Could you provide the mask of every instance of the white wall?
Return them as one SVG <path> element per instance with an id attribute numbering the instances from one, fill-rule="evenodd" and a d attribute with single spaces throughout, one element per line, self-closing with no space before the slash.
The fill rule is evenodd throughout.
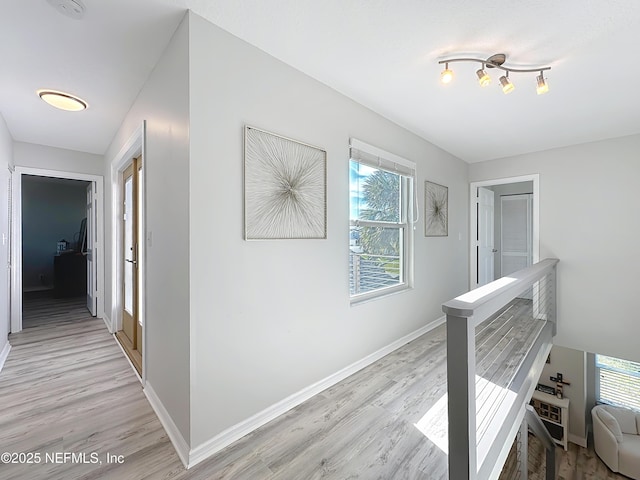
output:
<path id="1" fill-rule="evenodd" d="M 640 216 L 637 209 L 640 204 L 640 162 L 637 157 L 640 150 L 640 135 L 624 137 L 469 165 L 470 181 L 477 181 L 536 173 L 540 173 L 540 258 L 555 257 L 561 259 L 558 268 L 558 334 L 554 341 L 558 345 L 578 350 L 605 354 L 640 362 L 640 350 L 636 347 L 640 329 L 635 308 L 640 289 L 637 279 L 640 266 L 640 250 L 637 245 L 640 234 Z"/>
<path id="2" fill-rule="evenodd" d="M 97 175 L 103 175 L 104 171 L 104 160 L 103 156 L 84 152 L 34 144 L 21 142 L 14 142 L 14 166 L 37 168 L 41 169 Z"/>
<path id="3" fill-rule="evenodd" d="M 121 149 L 146 119 L 146 149 L 143 161 L 146 181 L 146 314 L 145 332 L 146 338 L 146 378 L 187 442 L 190 434 L 189 377 L 189 204 L 188 35 L 188 21 L 183 21 L 131 108 L 106 153 L 103 173 L 106 179 L 105 186 L 106 252 L 111 252 L 114 247 L 112 239 L 114 217 L 113 208 L 112 187 L 118 176 L 112 176 L 112 165 Z M 112 256 L 106 255 L 106 305 L 112 305 L 114 301 L 111 290 L 112 280 Z"/>
<path id="4" fill-rule="evenodd" d="M 466 290 L 468 274 L 468 188 L 466 164 L 333 90 L 198 17 L 190 13 L 190 109 L 191 113 L 190 230 L 192 446 L 197 446 L 222 431 L 442 316 L 441 304 Z M 425 178 L 449 187 L 449 237 L 425 239 L 422 217 L 415 231 L 415 289 L 356 306 L 350 306 L 348 278 L 349 226 L 348 144 L 351 136 L 417 162 L 420 211 L 422 216 Z M 328 156 L 328 238 L 324 240 L 243 241 L 243 126 L 247 124 L 324 148 Z"/>
<path id="5" fill-rule="evenodd" d="M 587 400 L 586 396 L 587 388 L 587 379 L 586 375 L 587 369 L 585 352 L 553 345 L 550 355 L 550 363 L 545 365 L 539 383 L 555 388 L 557 383 L 550 381 L 551 376 L 555 377 L 558 372 L 562 373 L 564 381 L 571 384 L 563 386 L 563 396 L 569 399 L 569 441 L 585 446 L 587 437 L 586 426 Z"/>
<path id="6" fill-rule="evenodd" d="M 9 236 L 8 201 L 8 183 L 10 177 L 8 167 L 12 163 L 13 153 L 13 141 L 2 114 L 0 112 L 0 237 L 1 235 L 0 244 L 0 370 L 4 362 L 4 356 L 8 351 L 8 342 L 9 324 L 10 322 L 8 308 L 9 303 L 8 262 L 8 240 Z"/>

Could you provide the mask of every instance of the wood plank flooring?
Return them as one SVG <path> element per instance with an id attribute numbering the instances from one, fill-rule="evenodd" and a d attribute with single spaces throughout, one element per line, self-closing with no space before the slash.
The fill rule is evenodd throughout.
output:
<path id="1" fill-rule="evenodd" d="M 588 449 L 569 442 L 567 453 L 559 446 L 556 447 L 556 456 L 558 467 L 557 472 L 558 476 L 558 480 L 629 480 L 628 477 L 612 472 L 597 455 L 594 451 L 592 446 L 594 442 L 590 441 Z M 529 480 L 545 480 L 545 473 L 543 468 L 544 462 L 544 449 L 540 441 L 535 437 L 529 434 L 529 461 L 528 476 Z"/>
<path id="2" fill-rule="evenodd" d="M 0 377 L 0 452 L 39 453 L 41 464 L 0 464 L 0 479 L 55 479 L 100 478 L 113 474 L 113 478 L 137 478 L 119 474 L 134 465 L 151 475 L 169 466 L 182 470 L 182 466 L 166 434 L 145 397 L 140 383 L 102 320 L 92 318 L 84 306 L 85 298 L 57 301 L 42 296 L 34 301 L 25 298 L 23 332 L 10 336 L 12 349 Z M 69 458 L 46 462 L 46 455 L 65 452 L 87 453 L 86 463 L 78 463 Z M 125 456 L 125 464 L 106 465 L 106 452 Z M 90 452 L 97 452 L 102 465 L 91 463 Z M 162 453 L 173 460 L 168 464 L 163 460 Z"/>
<path id="3" fill-rule="evenodd" d="M 23 294 L 23 329 L 50 324 L 55 324 L 60 321 L 65 321 L 76 318 L 86 318 L 87 314 L 86 303 L 86 296 L 55 299 L 53 297 L 53 290 L 45 290 L 43 291 L 27 292 Z"/>
<path id="4" fill-rule="evenodd" d="M 10 338 L 13 347 L 0 377 L 0 451 L 40 453 L 41 464 L 21 465 L 0 464 L 0 479 L 232 479 L 262 480 L 359 479 L 447 479 L 447 457 L 439 446 L 447 426 L 442 410 L 446 384 L 445 329 L 442 325 L 314 397 L 189 470 L 184 469 L 157 418 L 146 400 L 136 376 L 101 320 L 91 318 L 79 301 L 74 308 L 64 304 L 58 313 L 53 305 L 39 307 L 45 318 L 34 314 L 33 326 Z M 478 329 L 478 345 L 483 345 L 484 375 L 501 384 L 508 384 L 508 378 L 493 367 L 493 363 L 505 361 L 505 355 L 490 346 L 490 339 L 510 351 L 507 368 L 516 368 L 518 361 L 514 357 L 537 327 L 519 325 L 507 314 Z M 75 463 L 69 458 L 63 463 L 45 463 L 45 454 L 57 452 L 85 453 L 89 463 Z M 106 463 L 106 452 L 123 456 L 123 463 Z M 100 463 L 92 464 L 91 452 L 97 452 Z M 505 345 L 504 336 L 513 339 Z"/>

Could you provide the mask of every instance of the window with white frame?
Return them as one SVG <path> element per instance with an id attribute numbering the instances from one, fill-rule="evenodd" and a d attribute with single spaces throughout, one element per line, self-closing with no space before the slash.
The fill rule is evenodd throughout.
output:
<path id="1" fill-rule="evenodd" d="M 349 170 L 350 191 L 349 280 L 352 301 L 366 299 L 410 287 L 412 263 L 413 221 L 413 197 L 415 173 L 415 163 L 379 149 L 355 139 L 351 139 Z"/>
<path id="2" fill-rule="evenodd" d="M 597 354 L 596 357 L 596 398 L 597 402 L 627 407 L 640 410 L 640 363 Z"/>

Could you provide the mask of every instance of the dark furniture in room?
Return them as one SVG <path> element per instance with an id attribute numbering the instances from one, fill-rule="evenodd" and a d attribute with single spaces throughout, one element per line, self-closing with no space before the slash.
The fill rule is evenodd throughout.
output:
<path id="1" fill-rule="evenodd" d="M 80 296 L 86 295 L 87 287 L 87 271 L 86 256 L 80 253 L 74 252 L 69 253 L 64 253 L 54 256 L 54 290 L 53 292 L 54 298 L 62 298 Z"/>

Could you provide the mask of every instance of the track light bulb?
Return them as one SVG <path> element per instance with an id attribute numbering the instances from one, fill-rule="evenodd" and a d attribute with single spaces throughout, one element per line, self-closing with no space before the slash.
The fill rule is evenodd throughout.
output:
<path id="1" fill-rule="evenodd" d="M 445 64 L 445 68 L 446 69 L 441 72 L 441 82 L 445 84 L 447 84 L 451 82 L 453 78 L 454 74 L 453 71 L 448 68 L 448 63 Z"/>
<path id="2" fill-rule="evenodd" d="M 483 87 L 487 86 L 491 83 L 491 79 L 484 69 L 480 69 L 476 71 L 480 85 Z"/>
<path id="3" fill-rule="evenodd" d="M 540 75 L 536 77 L 537 83 L 537 88 L 536 90 L 538 95 L 541 95 L 546 93 L 549 91 L 549 87 L 544 77 L 542 72 L 540 72 Z"/>
<path id="4" fill-rule="evenodd" d="M 514 86 L 510 81 L 507 73 L 507 76 L 501 76 L 499 80 L 501 84 L 503 92 L 506 94 L 510 93 L 514 90 Z"/>

